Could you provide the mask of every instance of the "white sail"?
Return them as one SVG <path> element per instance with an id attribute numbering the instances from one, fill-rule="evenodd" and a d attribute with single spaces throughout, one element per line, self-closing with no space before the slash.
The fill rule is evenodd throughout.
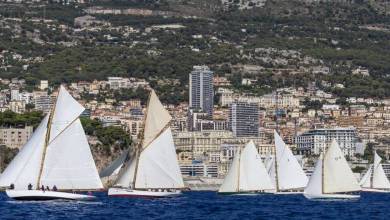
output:
<path id="1" fill-rule="evenodd" d="M 360 186 L 366 188 L 370 188 L 371 186 L 371 181 L 372 169 L 373 165 L 370 165 L 370 166 L 365 174 L 362 178 L 360 182 L 359 183 Z"/>
<path id="2" fill-rule="evenodd" d="M 277 165 L 277 170 L 278 190 L 284 190 L 297 189 L 306 187 L 307 183 L 308 183 L 308 179 L 302 168 L 293 154 L 291 150 L 287 147 L 282 139 L 275 130 L 274 132 L 275 146 L 275 150 Z"/>
<path id="3" fill-rule="evenodd" d="M 152 90 L 150 96 L 147 109 L 146 116 L 145 124 L 144 133 L 142 144 L 142 149 L 145 149 L 164 129 L 167 126 L 171 119 L 171 117 L 169 113 L 163 106 L 154 91 L 155 90 Z"/>
<path id="4" fill-rule="evenodd" d="M 312 195 L 321 195 L 322 193 L 322 173 L 323 159 L 323 155 L 322 152 L 319 158 L 316 163 L 315 168 L 306 187 L 304 191 L 305 194 Z"/>
<path id="5" fill-rule="evenodd" d="M 270 173 L 271 168 L 273 165 L 273 158 L 271 154 L 271 152 L 268 152 L 266 156 L 265 162 L 264 163 L 268 173 Z"/>
<path id="6" fill-rule="evenodd" d="M 357 181 L 357 180 L 347 162 L 338 144 L 334 138 L 324 157 L 324 185 L 323 189 L 324 193 L 332 193 L 345 192 L 360 191 L 361 189 Z"/>
<path id="7" fill-rule="evenodd" d="M 0 187 L 8 187 L 11 183 L 14 184 L 15 188 L 20 190 L 27 189 L 28 184 L 32 184 L 36 188 L 37 183 L 44 149 L 48 119 L 50 116 L 46 115 L 31 137 L 12 161 L 0 176 Z"/>
<path id="8" fill-rule="evenodd" d="M 63 86 L 61 86 L 59 92 L 56 102 L 51 121 L 50 138 L 49 142 L 51 142 L 67 127 L 79 117 L 81 113 L 85 110 L 83 106 L 78 103 L 69 93 Z"/>
<path id="9" fill-rule="evenodd" d="M 240 166 L 239 185 L 239 190 L 244 192 L 247 191 L 274 190 L 274 187 L 270 178 L 253 142 L 254 141 L 250 141 L 243 150 L 241 154 Z"/>
<path id="10" fill-rule="evenodd" d="M 239 181 L 240 165 L 241 151 L 239 150 L 237 150 L 234 157 L 232 162 L 230 166 L 227 174 L 222 184 L 219 189 L 220 194 L 221 193 L 224 193 L 239 192 L 239 185 L 238 187 Z"/>
<path id="11" fill-rule="evenodd" d="M 372 187 L 375 189 L 390 189 L 390 183 L 384 171 L 382 166 L 381 161 L 382 160 L 379 155 L 375 152 L 374 161 L 374 166 L 373 170 L 374 170 L 372 182 Z"/>
<path id="12" fill-rule="evenodd" d="M 138 166 L 135 188 L 140 189 L 159 188 L 157 189 L 166 188 L 184 188 L 184 184 L 178 163 L 174 144 L 172 135 L 170 127 L 160 135 L 151 142 L 141 153 Z"/>
<path id="13" fill-rule="evenodd" d="M 276 186 L 276 171 L 275 162 L 275 158 L 271 158 L 266 167 L 267 168 L 267 172 L 271 179 L 273 186 L 277 187 Z"/>
<path id="14" fill-rule="evenodd" d="M 133 157 L 134 158 L 130 158 L 129 160 L 125 162 L 125 166 L 119 171 L 119 174 L 115 184 L 115 186 L 128 188 L 132 187 L 133 182 L 134 180 L 137 158 Z"/>
<path id="15" fill-rule="evenodd" d="M 125 163 L 124 167 L 120 172 L 115 185 L 121 187 L 132 187 L 134 183 L 136 189 L 150 189 L 154 188 L 158 189 L 171 188 L 184 188 L 184 184 L 177 159 L 176 150 L 174 144 L 171 130 L 169 124 L 171 117 L 168 112 L 162 105 L 154 91 L 152 89 L 148 104 L 145 122 L 145 127 L 143 133 L 142 145 L 139 149 L 140 153 L 138 158 L 134 157 Z"/>
<path id="16" fill-rule="evenodd" d="M 276 175 L 274 161 L 275 163 L 274 157 L 273 157 L 271 152 L 268 152 L 265 161 L 265 165 L 267 172 L 271 179 L 273 186 L 276 186 L 276 181 L 275 183 L 276 177 Z"/>
<path id="17" fill-rule="evenodd" d="M 40 184 L 46 186 L 52 186 L 56 185 L 59 189 L 87 190 L 88 189 L 102 189 L 103 187 L 98 174 L 84 130 L 79 119 L 72 123 L 53 140 L 47 147 Z"/>
<path id="18" fill-rule="evenodd" d="M 56 185 L 58 189 L 66 190 L 75 189 L 79 190 L 98 189 L 102 189 L 103 187 L 96 168 L 90 149 L 89 145 L 82 126 L 80 120 L 78 119 L 72 123 L 55 138 L 47 147 L 40 184 L 46 186 L 52 186 Z"/>

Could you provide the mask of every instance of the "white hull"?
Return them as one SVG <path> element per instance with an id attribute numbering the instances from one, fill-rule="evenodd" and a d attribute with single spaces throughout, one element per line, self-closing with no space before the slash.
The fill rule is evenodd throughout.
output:
<path id="1" fill-rule="evenodd" d="M 80 194 L 63 192 L 52 191 L 30 190 L 6 190 L 6 192 L 7 196 L 13 199 L 18 200 L 31 200 L 29 201 L 36 200 L 76 200 L 78 201 L 93 200 L 97 198 L 94 196 Z"/>
<path id="2" fill-rule="evenodd" d="M 224 195 L 239 196 L 252 196 L 263 195 L 267 195 L 274 194 L 274 191 L 270 190 L 266 190 L 264 191 L 248 191 L 232 192 L 216 192 L 220 195 Z"/>
<path id="3" fill-rule="evenodd" d="M 273 194 L 280 195 L 294 195 L 303 194 L 303 191 L 294 191 L 288 192 L 290 191 L 284 191 L 286 192 L 280 191 L 282 192 L 276 192 Z"/>
<path id="4" fill-rule="evenodd" d="M 360 195 L 344 194 L 315 194 L 317 195 L 309 194 L 304 194 L 306 193 L 302 194 L 308 199 L 318 200 L 335 199 L 359 199 L 360 197 Z"/>
<path id="5" fill-rule="evenodd" d="M 143 198 L 159 198 L 176 197 L 181 195 L 181 191 L 167 192 L 169 191 L 155 191 L 139 190 L 135 190 L 123 188 L 109 188 L 108 192 L 108 196 L 117 197 L 124 197 Z"/>
<path id="6" fill-rule="evenodd" d="M 390 189 L 386 190 L 381 189 L 367 188 L 362 188 L 362 191 L 365 192 L 381 193 L 390 193 Z"/>

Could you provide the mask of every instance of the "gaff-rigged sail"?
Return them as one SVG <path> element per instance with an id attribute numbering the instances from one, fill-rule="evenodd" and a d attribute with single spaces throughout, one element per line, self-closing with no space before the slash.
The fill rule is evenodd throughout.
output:
<path id="1" fill-rule="evenodd" d="M 58 189 L 65 190 L 81 190 L 102 189 L 103 186 L 101 182 L 83 129 L 80 121 L 78 118 L 84 109 L 66 90 L 62 85 L 55 105 L 50 115 L 46 116 L 31 138 L 7 168 L 9 171 L 3 173 L 0 179 L 1 184 L 7 186 L 12 183 L 14 184 L 16 189 L 26 189 L 28 184 L 32 184 L 37 189 L 40 185 L 51 186 L 56 185 Z"/>
<path id="2" fill-rule="evenodd" d="M 302 168 L 293 154 L 291 150 L 287 147 L 282 139 L 275 130 L 274 132 L 275 146 L 275 152 L 277 164 L 277 177 L 275 177 L 278 182 L 278 190 L 303 189 L 308 184 L 308 179 Z"/>
<path id="3" fill-rule="evenodd" d="M 324 184 L 323 188 L 325 193 L 351 192 L 356 191 L 362 190 L 357 181 L 357 180 L 347 162 L 335 139 L 334 138 L 324 157 L 324 172 L 323 176 L 324 180 L 323 179 Z"/>
<path id="4" fill-rule="evenodd" d="M 184 184 L 178 163 L 172 133 L 169 124 L 171 117 L 168 112 L 163 106 L 154 91 L 152 89 L 149 99 L 146 112 L 145 127 L 143 133 L 143 137 L 139 146 L 140 154 L 134 154 L 126 163 L 123 169 L 120 173 L 115 185 L 122 187 L 131 187 L 134 185 L 136 189 L 149 189 L 180 188 L 184 188 Z"/>

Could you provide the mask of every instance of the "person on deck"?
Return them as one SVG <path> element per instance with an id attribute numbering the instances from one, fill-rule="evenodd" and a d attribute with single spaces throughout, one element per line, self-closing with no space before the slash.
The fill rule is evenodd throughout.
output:
<path id="1" fill-rule="evenodd" d="M 53 187 L 53 191 L 57 191 L 57 188 L 55 184 Z"/>
<path id="2" fill-rule="evenodd" d="M 50 190 L 49 186 L 46 186 L 46 190 L 49 191 L 50 191 Z"/>
<path id="3" fill-rule="evenodd" d="M 33 187 L 31 183 L 29 183 L 28 186 L 28 190 L 32 190 L 32 186 Z"/>
<path id="4" fill-rule="evenodd" d="M 13 183 L 11 183 L 9 189 L 13 190 L 15 187 Z"/>
<path id="5" fill-rule="evenodd" d="M 43 184 L 41 187 L 42 192 L 43 191 L 45 191 L 45 188 Z"/>

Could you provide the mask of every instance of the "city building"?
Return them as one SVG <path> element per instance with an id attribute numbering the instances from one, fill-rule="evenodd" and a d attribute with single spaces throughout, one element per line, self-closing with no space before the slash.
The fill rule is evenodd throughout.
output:
<path id="1" fill-rule="evenodd" d="M 359 143 L 356 129 L 354 127 L 350 127 L 344 128 L 339 127 L 337 128 L 328 128 L 316 129 L 310 130 L 300 135 L 295 138 L 295 144 L 296 142 L 298 152 L 304 153 L 305 152 L 310 154 L 314 154 L 318 155 L 322 151 L 326 150 L 326 149 L 331 143 L 332 139 L 336 139 L 341 149 L 345 155 L 352 156 L 355 154 L 357 143 Z"/>
<path id="2" fill-rule="evenodd" d="M 180 164 L 180 168 L 181 172 L 184 177 L 190 176 L 207 177 L 218 177 L 218 164 L 214 163 L 183 163 L 185 164 Z"/>
<path id="3" fill-rule="evenodd" d="M 47 91 L 34 91 L 33 96 L 33 101 L 35 108 L 35 110 L 45 112 L 43 113 L 47 113 L 50 111 L 52 104 L 52 98 L 48 95 Z"/>
<path id="4" fill-rule="evenodd" d="M 257 104 L 253 103 L 236 102 L 229 105 L 229 122 L 230 128 L 233 133 L 236 137 L 259 137 L 259 109 Z"/>
<path id="5" fill-rule="evenodd" d="M 269 152 L 273 151 L 273 146 L 266 141 L 264 137 L 235 137 L 231 131 L 213 131 L 206 131 L 184 132 L 173 132 L 173 136 L 175 145 L 177 150 L 181 152 L 191 152 L 192 159 L 202 159 L 205 155 L 209 155 L 211 151 L 212 152 L 222 152 L 221 161 L 223 161 L 232 157 L 231 153 L 224 153 L 225 150 L 229 149 L 234 151 L 238 146 L 243 146 L 250 140 L 254 141 L 255 145 L 257 146 L 258 150 L 261 155 L 265 155 Z"/>
<path id="6" fill-rule="evenodd" d="M 253 95 L 233 93 L 232 91 L 228 90 L 222 90 L 220 98 L 220 104 L 223 106 L 228 106 L 233 103 L 237 101 L 251 103 L 255 103 L 259 105 L 259 107 L 268 108 L 273 108 L 277 107 L 282 108 L 291 109 L 299 107 L 300 103 L 298 98 L 291 94 L 280 94 L 276 95 L 276 93 L 268 94 L 261 96 L 253 96 Z"/>
<path id="7" fill-rule="evenodd" d="M 11 101 L 19 101 L 20 99 L 19 90 L 18 88 L 14 88 L 12 89 L 11 90 Z"/>
<path id="8" fill-rule="evenodd" d="M 209 115 L 207 113 L 203 112 L 198 112 L 193 109 L 189 109 L 187 118 L 188 122 L 188 130 L 191 131 L 215 130 L 228 130 L 229 126 L 228 127 L 228 123 L 226 120 L 222 120 L 210 119 Z"/>
<path id="9" fill-rule="evenodd" d="M 19 113 L 24 113 L 26 110 L 26 103 L 23 101 L 12 101 L 10 102 L 9 103 L 9 108 L 12 112 Z"/>
<path id="10" fill-rule="evenodd" d="M 20 149 L 23 145 L 27 143 L 28 140 L 31 136 L 33 132 L 33 127 L 31 126 L 26 126 L 23 128 L 0 128 L 0 144 L 3 145 L 7 146 L 9 148 L 16 148 Z"/>
<path id="11" fill-rule="evenodd" d="M 142 115 L 138 115 L 140 116 L 132 116 L 128 118 L 124 119 L 121 119 L 121 122 L 124 126 L 126 130 L 130 135 L 132 138 L 132 140 L 137 140 L 139 137 L 140 132 L 143 130 L 144 124 L 144 120 L 143 122 L 144 116 Z"/>
<path id="12" fill-rule="evenodd" d="M 200 110 L 206 113 L 211 117 L 213 113 L 213 103 L 214 99 L 213 82 L 213 72 L 206 66 L 194 66 L 192 71 L 189 75 L 189 100 L 190 108 L 193 109 Z"/>
<path id="13" fill-rule="evenodd" d="M 110 89 L 117 90 L 123 88 L 130 88 L 130 80 L 128 78 L 118 77 L 108 77 L 108 84 Z"/>
<path id="14" fill-rule="evenodd" d="M 49 85 L 49 84 L 48 80 L 41 80 L 40 83 L 39 89 L 43 91 L 44 90 L 48 89 Z"/>

